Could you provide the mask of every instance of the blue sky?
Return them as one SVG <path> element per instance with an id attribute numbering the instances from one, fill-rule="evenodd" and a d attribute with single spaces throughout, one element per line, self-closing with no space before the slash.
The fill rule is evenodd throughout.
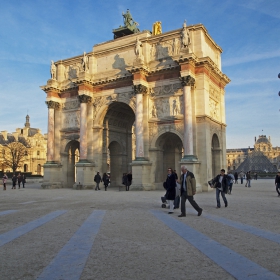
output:
<path id="1" fill-rule="evenodd" d="M 49 69 L 51 60 L 57 61 L 91 51 L 93 45 L 113 39 L 112 29 L 116 28 L 123 24 L 122 12 L 129 8 L 133 17 L 140 25 L 140 30 L 151 30 L 153 22 L 161 20 L 163 32 L 181 28 L 185 18 L 188 25 L 200 23 L 204 24 L 210 35 L 223 50 L 222 57 L 222 71 L 231 79 L 231 83 L 226 87 L 227 148 L 237 148 L 253 146 L 255 136 L 263 134 L 270 136 L 273 146 L 280 146 L 279 120 L 280 116 L 280 98 L 277 94 L 280 90 L 280 80 L 277 76 L 280 71 L 280 0 L 252 0 L 248 1 L 232 0 L 228 1 L 210 0 L 191 0 L 131 1 L 47 0 L 10 0 L 0 2 L 1 15 L 0 20 L 0 94 L 2 102 L 0 113 L 0 131 L 6 130 L 12 133 L 18 127 L 23 127 L 27 111 L 30 116 L 31 127 L 41 128 L 43 133 L 47 133 L 47 108 L 45 104 L 45 94 L 38 86 L 45 85 L 50 76 Z"/>

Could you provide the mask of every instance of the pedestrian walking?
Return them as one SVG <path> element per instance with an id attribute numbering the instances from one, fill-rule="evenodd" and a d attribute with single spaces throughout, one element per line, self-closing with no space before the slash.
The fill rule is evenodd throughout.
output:
<path id="1" fill-rule="evenodd" d="M 220 193 L 222 197 L 226 208 L 228 205 L 228 204 L 225 193 L 226 194 L 228 190 L 228 179 L 224 169 L 221 169 L 220 174 L 215 177 L 212 181 L 214 189 L 215 187 L 216 189 L 216 195 L 217 207 L 215 208 L 219 208 L 221 207 L 220 200 Z"/>
<path id="2" fill-rule="evenodd" d="M 240 180 L 241 180 L 241 184 L 243 184 L 244 174 L 244 173 L 242 170 L 239 174 Z"/>
<path id="3" fill-rule="evenodd" d="M 17 178 L 15 174 L 13 174 L 12 179 L 12 189 L 16 189 Z"/>
<path id="4" fill-rule="evenodd" d="M 22 181 L 22 177 L 20 172 L 17 177 L 18 185 L 19 190 L 20 188 L 21 183 Z"/>
<path id="5" fill-rule="evenodd" d="M 107 187 L 108 187 L 110 180 L 109 182 L 109 177 L 107 173 L 104 173 L 102 177 L 102 181 L 103 181 L 105 189 L 105 191 L 107 191 Z"/>
<path id="6" fill-rule="evenodd" d="M 102 179 L 99 173 L 98 171 L 94 178 L 94 181 L 96 184 L 95 190 L 100 190 L 99 185 L 101 181 L 102 183 Z"/>
<path id="7" fill-rule="evenodd" d="M 278 198 L 280 195 L 280 173 L 279 170 L 275 178 L 275 182 L 276 190 L 278 194 Z"/>
<path id="8" fill-rule="evenodd" d="M 26 181 L 26 177 L 23 173 L 22 178 L 22 183 L 24 189 L 25 187 Z"/>
<path id="9" fill-rule="evenodd" d="M 236 172 L 235 171 L 234 176 L 235 184 L 238 184 L 238 173 Z"/>
<path id="10" fill-rule="evenodd" d="M 167 191 L 165 196 L 167 201 L 169 205 L 169 210 L 168 214 L 173 214 L 174 210 L 174 202 L 176 195 L 176 181 L 175 176 L 173 172 L 172 168 L 168 168 L 167 173 L 167 177 L 165 182 L 165 186 Z"/>
<path id="11" fill-rule="evenodd" d="M 231 194 L 232 190 L 233 182 L 235 181 L 236 182 L 235 176 L 229 172 L 227 176 L 228 178 L 229 189 L 228 194 Z"/>
<path id="12" fill-rule="evenodd" d="M 198 206 L 193 197 L 196 193 L 196 180 L 194 175 L 192 172 L 188 171 L 186 166 L 182 166 L 181 168 L 182 174 L 180 179 L 181 185 L 181 214 L 177 217 L 185 217 L 186 215 L 186 210 L 185 203 L 187 199 L 189 202 L 198 213 L 198 216 L 201 216 L 203 209 Z"/>
<path id="13" fill-rule="evenodd" d="M 251 171 L 248 171 L 246 174 L 246 182 L 245 187 L 251 187 Z"/>
<path id="14" fill-rule="evenodd" d="M 3 190 L 6 190 L 6 185 L 8 178 L 8 177 L 5 172 L 2 179 L 3 181 Z"/>
<path id="15" fill-rule="evenodd" d="M 127 186 L 129 192 L 129 188 L 132 183 L 132 174 L 130 171 L 127 175 Z"/>

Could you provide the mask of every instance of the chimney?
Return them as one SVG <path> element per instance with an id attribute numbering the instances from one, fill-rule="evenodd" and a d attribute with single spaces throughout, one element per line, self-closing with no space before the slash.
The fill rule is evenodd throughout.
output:
<path id="1" fill-rule="evenodd" d="M 7 141 L 7 136 L 8 132 L 6 131 L 1 131 L 1 133 L 3 136 L 5 141 Z"/>
<path id="2" fill-rule="evenodd" d="M 12 134 L 14 137 L 16 142 L 17 140 L 18 142 L 18 137 L 19 133 L 17 132 L 13 132 Z"/>

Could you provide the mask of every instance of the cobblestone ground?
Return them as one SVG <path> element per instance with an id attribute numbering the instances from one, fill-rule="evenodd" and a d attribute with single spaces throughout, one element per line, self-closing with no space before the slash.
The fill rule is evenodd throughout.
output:
<path id="1" fill-rule="evenodd" d="M 180 210 L 176 209 L 173 215 L 168 215 L 168 209 L 162 209 L 160 198 L 165 191 L 129 191 L 110 189 L 105 192 L 103 187 L 100 191 L 88 190 L 56 189 L 52 190 L 41 189 L 38 184 L 26 185 L 26 188 L 13 190 L 8 186 L 6 191 L 0 191 L 0 279 L 155 279 L 280 279 L 280 228 L 279 217 L 280 199 L 276 192 L 273 180 L 253 180 L 251 189 L 239 184 L 234 184 L 232 194 L 227 196 L 229 205 L 226 209 L 223 203 L 221 209 L 216 209 L 215 192 L 198 193 L 194 198 L 203 210 L 202 216 L 198 217 L 187 201 L 187 217 L 179 218 Z"/>

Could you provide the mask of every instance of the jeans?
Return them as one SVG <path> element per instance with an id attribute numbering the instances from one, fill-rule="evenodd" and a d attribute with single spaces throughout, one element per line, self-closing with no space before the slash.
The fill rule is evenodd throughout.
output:
<path id="1" fill-rule="evenodd" d="M 243 184 L 243 177 L 241 177 L 240 180 L 241 180 L 241 184 Z"/>
<path id="2" fill-rule="evenodd" d="M 251 187 L 251 180 L 249 179 L 247 179 L 246 185 L 247 187 Z"/>
<path id="3" fill-rule="evenodd" d="M 97 183 L 96 181 L 96 186 L 95 190 L 100 190 L 99 186 L 100 182 Z"/>
<path id="4" fill-rule="evenodd" d="M 280 183 L 277 183 L 276 186 L 276 190 L 279 196 L 280 194 Z"/>
<path id="5" fill-rule="evenodd" d="M 225 193 L 217 188 L 216 189 L 216 193 L 217 207 L 219 208 L 221 207 L 220 202 L 220 192 L 221 194 L 221 195 L 225 204 L 226 207 L 228 205 L 227 200 L 225 196 Z"/>

